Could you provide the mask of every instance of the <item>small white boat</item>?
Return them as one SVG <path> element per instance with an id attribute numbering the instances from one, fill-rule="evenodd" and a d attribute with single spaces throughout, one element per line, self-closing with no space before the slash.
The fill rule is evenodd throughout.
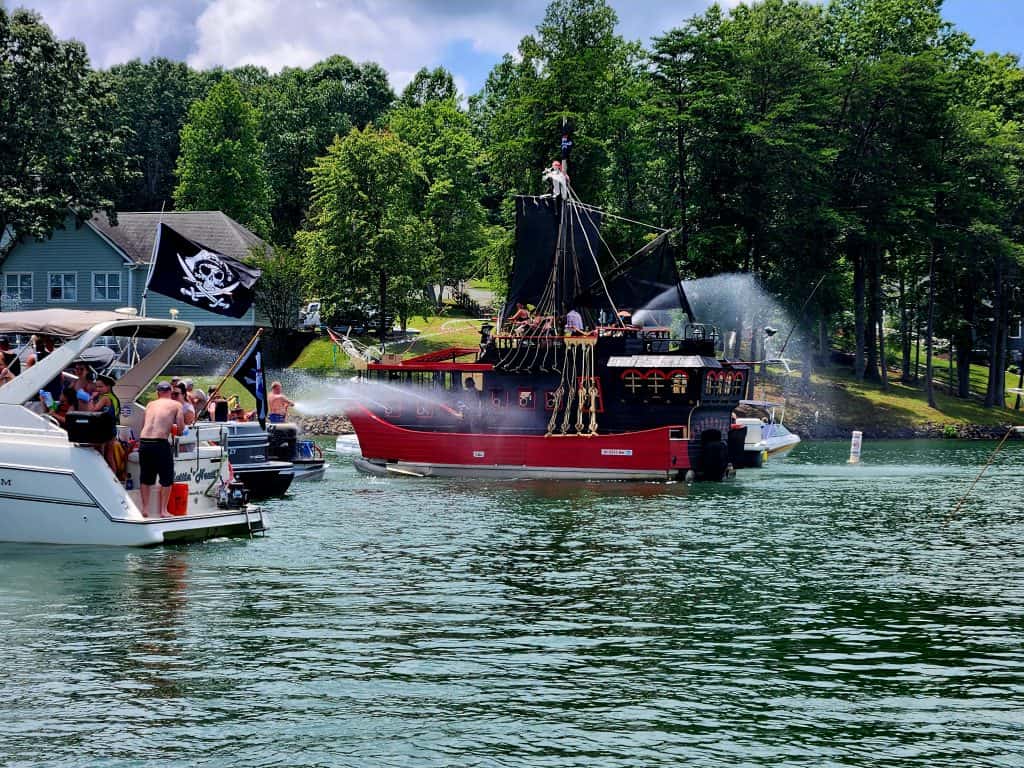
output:
<path id="1" fill-rule="evenodd" d="M 356 454 L 360 454 L 360 447 L 358 437 L 354 434 L 339 434 L 336 438 L 334 453 L 339 455 Z"/>
<path id="2" fill-rule="evenodd" d="M 761 467 L 766 462 L 772 459 L 780 459 L 801 442 L 800 437 L 786 428 L 783 423 L 785 404 L 766 401 L 742 400 L 739 405 L 765 412 L 765 417 L 738 417 L 734 423 L 747 429 L 744 445 L 744 452 L 747 458 L 744 467 Z"/>
<path id="3" fill-rule="evenodd" d="M 37 405 L 39 392 L 61 377 L 64 371 L 101 337 L 138 348 L 143 354 L 117 382 L 114 392 L 122 403 L 119 436 L 139 435 L 145 410 L 136 400 L 172 359 L 192 333 L 193 325 L 180 321 L 138 317 L 128 313 L 67 310 L 0 313 L 0 332 L 11 334 L 45 334 L 64 341 L 47 356 L 0 388 L 0 541 L 36 543 L 143 546 L 231 535 L 251 536 L 270 527 L 265 511 L 248 504 L 238 484 L 230 481 L 221 425 L 209 425 L 174 440 L 175 461 L 174 516 L 161 518 L 157 509 L 158 489 L 154 487 L 148 517 L 142 515 L 137 451 L 129 454 L 126 482 L 120 482 L 95 446 L 73 440 L 85 436 L 76 425 L 66 431 Z M 81 423 L 102 414 L 82 414 Z"/>

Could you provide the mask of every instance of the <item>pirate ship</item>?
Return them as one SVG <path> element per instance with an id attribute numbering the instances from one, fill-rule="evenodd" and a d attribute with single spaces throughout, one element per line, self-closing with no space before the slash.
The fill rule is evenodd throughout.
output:
<path id="1" fill-rule="evenodd" d="M 517 197 L 514 262 L 507 299 L 495 323 L 482 325 L 480 347 L 453 347 L 407 359 L 385 354 L 378 359 L 357 356 L 358 384 L 347 411 L 361 447 L 355 466 L 368 473 L 503 478 L 553 478 L 630 480 L 723 479 L 742 455 L 745 429 L 732 423 L 732 412 L 747 389 L 748 366 L 717 358 L 718 330 L 696 321 L 678 275 L 674 232 L 663 231 L 622 263 L 601 250 L 604 213 L 578 200 L 557 161 L 545 174 L 552 184 L 551 195 Z"/>

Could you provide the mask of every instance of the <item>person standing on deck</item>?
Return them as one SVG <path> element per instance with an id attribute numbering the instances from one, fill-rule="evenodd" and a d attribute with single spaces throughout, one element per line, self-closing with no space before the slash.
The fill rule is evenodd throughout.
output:
<path id="1" fill-rule="evenodd" d="M 571 308 L 566 316 L 565 323 L 565 331 L 566 335 L 581 335 L 584 329 L 582 316 L 575 308 Z"/>
<path id="2" fill-rule="evenodd" d="M 287 413 L 289 408 L 296 404 L 283 395 L 281 382 L 275 380 L 271 385 L 268 400 L 269 422 L 275 424 L 284 423 L 287 419 Z"/>
<path id="3" fill-rule="evenodd" d="M 170 517 L 166 509 L 174 477 L 174 462 L 170 442 L 172 432 L 176 426 L 179 435 L 184 429 L 182 405 L 171 397 L 172 388 L 169 382 L 161 381 L 157 386 L 157 398 L 146 406 L 144 423 L 140 436 L 139 458 L 140 468 L 140 489 L 143 517 L 147 517 L 152 490 L 158 478 L 160 483 L 159 502 L 160 517 Z"/>

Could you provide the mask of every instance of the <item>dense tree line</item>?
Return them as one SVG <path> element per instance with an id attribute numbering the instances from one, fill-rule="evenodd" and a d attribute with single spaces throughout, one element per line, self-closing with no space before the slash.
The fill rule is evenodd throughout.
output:
<path id="1" fill-rule="evenodd" d="M 333 56 L 308 69 L 204 71 L 159 58 L 92 72 L 80 45 L 55 41 L 37 15 L 0 10 L 1 222 L 17 232 L 38 233 L 59 219 L 58 208 L 158 210 L 161 206 L 222 209 L 279 245 L 275 272 L 323 301 L 327 315 L 342 316 L 372 305 L 382 327 L 392 314 L 404 319 L 436 300 L 429 287 L 483 275 L 500 286 L 509 270 L 511 198 L 541 191 L 540 171 L 554 157 L 565 125 L 573 126 L 572 185 L 582 198 L 621 216 L 677 229 L 683 274 L 698 277 L 729 271 L 748 272 L 796 316 L 801 336 L 824 358 L 835 345 L 851 350 L 856 376 L 887 384 L 890 371 L 914 382 L 921 366 L 931 395 L 935 338 L 948 339 L 960 396 L 968 396 L 972 355 L 983 348 L 992 362 L 987 403 L 1002 403 L 1010 320 L 1021 313 L 1024 76 L 1017 57 L 980 52 L 941 16 L 941 0 L 763 0 L 724 11 L 716 5 L 655 37 L 647 49 L 618 35 L 616 14 L 603 0 L 553 0 L 536 29 L 494 67 L 480 92 L 461 103 L 449 72 L 423 69 L 397 97 L 380 67 Z M 754 307 L 730 319 L 733 356 L 759 359 L 763 318 Z M 648 234 L 625 221 L 610 220 L 605 238 L 619 252 L 639 247 Z M 43 121 L 56 97 L 60 120 Z"/>

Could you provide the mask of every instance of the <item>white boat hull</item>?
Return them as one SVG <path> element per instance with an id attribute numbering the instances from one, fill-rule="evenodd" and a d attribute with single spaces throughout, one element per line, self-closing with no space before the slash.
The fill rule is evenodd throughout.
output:
<path id="1" fill-rule="evenodd" d="M 175 541 L 189 541 L 231 535 L 248 535 L 269 529 L 269 518 L 261 509 L 250 505 L 243 509 L 220 509 L 211 493 L 218 483 L 222 449 L 191 444 L 189 452 L 180 452 L 175 465 L 175 481 L 188 485 L 188 501 L 185 515 L 159 518 L 157 508 L 159 488 L 153 488 L 149 518 L 142 515 L 139 489 L 128 490 L 117 480 L 100 453 L 92 447 L 70 444 L 64 431 L 43 423 L 37 429 L 11 428 L 0 437 L 0 541 L 78 545 L 149 546 Z M 139 475 L 137 455 L 129 456 L 128 469 L 137 482 Z"/>
<path id="2" fill-rule="evenodd" d="M 783 425 L 778 423 L 766 422 L 756 418 L 739 418 L 736 423 L 747 428 L 744 449 L 747 453 L 765 457 L 769 459 L 780 459 L 784 456 L 801 442 L 800 437 L 790 431 Z M 751 466 L 761 466 L 761 461 L 753 461 Z"/>

